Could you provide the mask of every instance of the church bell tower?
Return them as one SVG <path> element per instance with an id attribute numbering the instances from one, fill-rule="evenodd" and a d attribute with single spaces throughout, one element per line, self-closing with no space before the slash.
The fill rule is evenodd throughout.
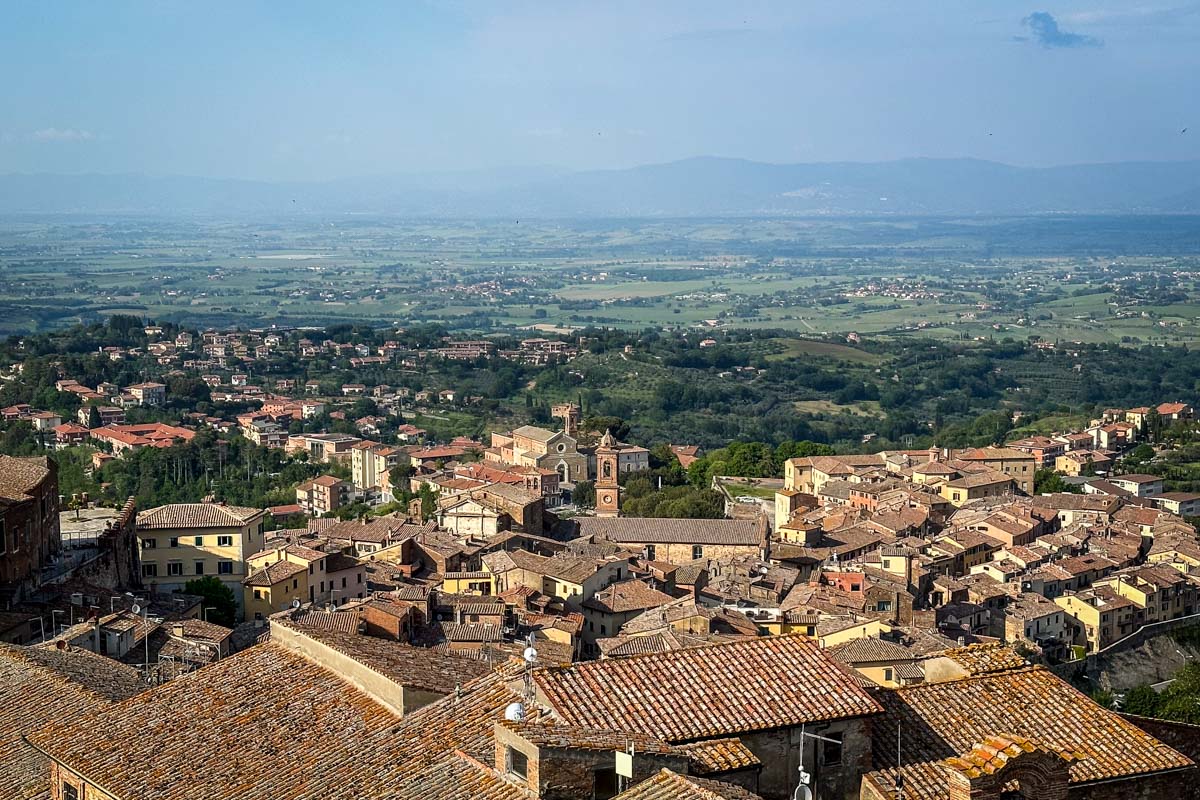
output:
<path id="1" fill-rule="evenodd" d="M 617 479 L 618 463 L 618 451 L 614 446 L 614 441 L 610 433 L 606 432 L 595 452 L 597 475 L 595 483 L 595 511 L 597 517 L 615 517 L 619 515 L 620 503 L 619 505 L 620 489 Z"/>

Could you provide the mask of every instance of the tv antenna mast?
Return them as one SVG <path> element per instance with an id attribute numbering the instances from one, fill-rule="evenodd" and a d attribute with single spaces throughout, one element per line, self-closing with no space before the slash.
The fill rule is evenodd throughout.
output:
<path id="1" fill-rule="evenodd" d="M 843 740 L 823 736 L 807 732 L 802 723 L 801 730 L 800 762 L 798 767 L 799 781 L 792 796 L 792 800 L 813 800 L 814 796 L 809 784 L 813 778 L 804 768 L 805 739 L 809 738 L 823 742 L 841 745 Z"/>

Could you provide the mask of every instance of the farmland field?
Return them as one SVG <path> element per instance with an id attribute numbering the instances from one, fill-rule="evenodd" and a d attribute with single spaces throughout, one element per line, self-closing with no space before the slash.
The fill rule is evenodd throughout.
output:
<path id="1" fill-rule="evenodd" d="M 1081 218 L 1047 226 L 1029 220 L 811 219 L 528 221 L 412 221 L 348 216 L 234 223 L 167 220 L 0 219 L 0 335 L 50 330 L 119 313 L 202 326 L 255 325 L 307 326 L 346 322 L 374 325 L 441 324 L 451 331 L 477 332 L 586 327 L 730 330 L 768 328 L 795 334 L 767 357 L 775 360 L 803 353 L 870 364 L 871 352 L 812 339 L 851 335 L 892 338 L 916 335 L 945 339 L 1015 338 L 1070 342 L 1193 343 L 1200 339 L 1198 234 L 1184 220 L 1120 218 L 1120 225 Z"/>

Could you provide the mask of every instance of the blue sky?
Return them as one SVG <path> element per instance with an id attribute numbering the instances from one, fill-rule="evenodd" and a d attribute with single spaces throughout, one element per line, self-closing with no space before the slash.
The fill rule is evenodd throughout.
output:
<path id="1" fill-rule="evenodd" d="M 1200 159 L 1200 3 L 1144 0 L 1043 4 L 1002 0 L 718 2 L 419 2 L 69 2 L 0 4 L 0 172 L 133 172 L 270 179 L 307 179 L 544 164 L 576 169 L 620 167 L 707 154 L 784 162 L 969 156 L 1032 165 L 1121 160 Z"/>

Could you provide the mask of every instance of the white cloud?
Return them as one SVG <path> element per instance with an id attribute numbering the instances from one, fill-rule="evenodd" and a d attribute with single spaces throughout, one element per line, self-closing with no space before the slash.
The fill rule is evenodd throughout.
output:
<path id="1" fill-rule="evenodd" d="M 90 131 L 81 129 L 49 127 L 34 131 L 30 136 L 34 141 L 43 142 L 82 142 L 94 140 L 96 136 Z"/>

